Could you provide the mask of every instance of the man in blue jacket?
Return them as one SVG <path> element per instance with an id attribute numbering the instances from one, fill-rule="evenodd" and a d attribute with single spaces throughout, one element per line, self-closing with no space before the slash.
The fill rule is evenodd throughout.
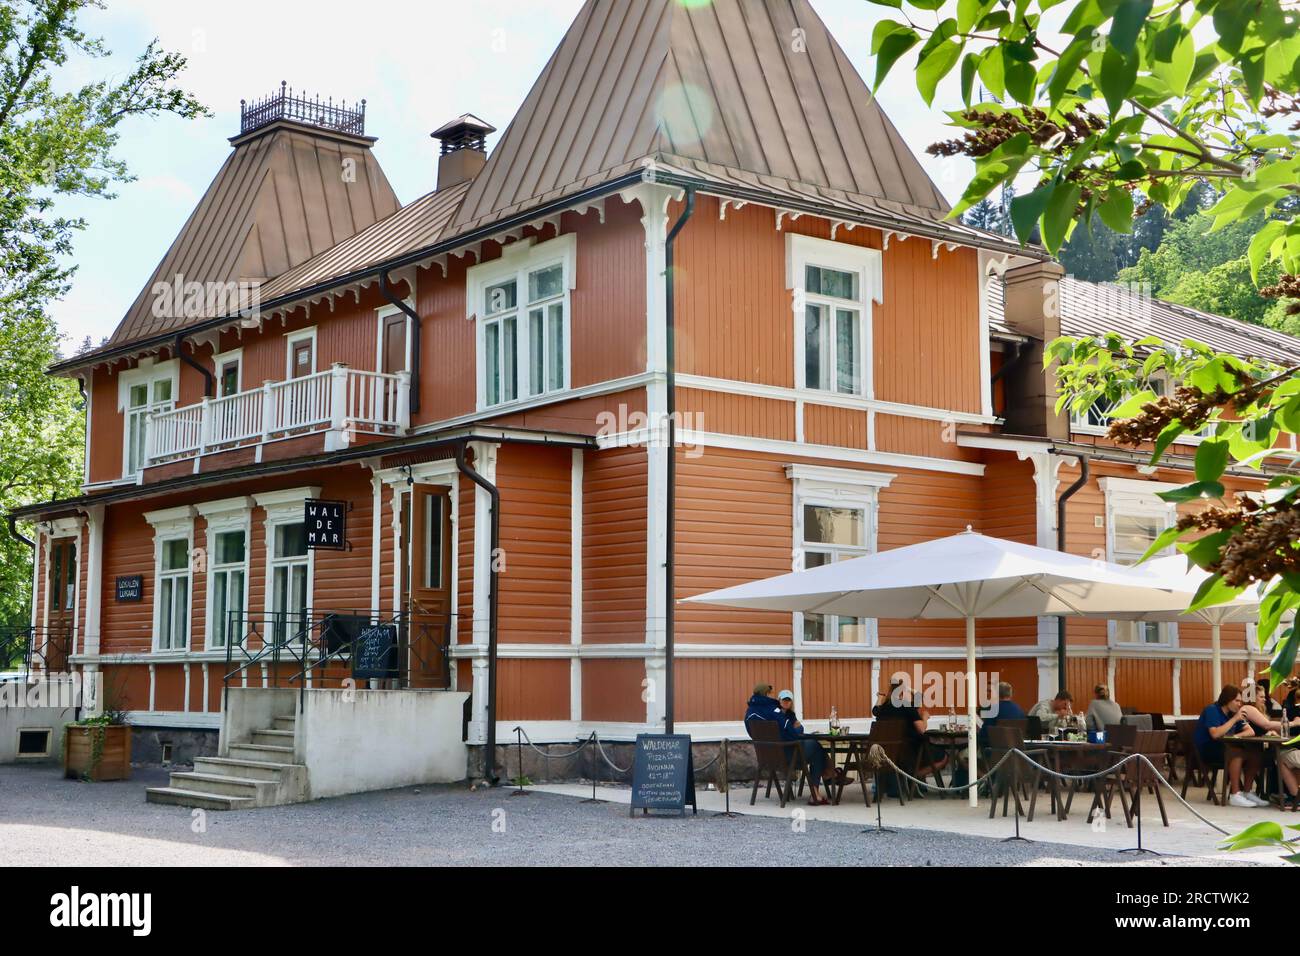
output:
<path id="1" fill-rule="evenodd" d="M 781 717 L 781 708 L 779 702 L 770 696 L 772 689 L 772 685 L 760 681 L 754 688 L 753 694 L 749 700 L 744 719 L 747 723 L 750 719 L 757 719 L 779 721 Z"/>

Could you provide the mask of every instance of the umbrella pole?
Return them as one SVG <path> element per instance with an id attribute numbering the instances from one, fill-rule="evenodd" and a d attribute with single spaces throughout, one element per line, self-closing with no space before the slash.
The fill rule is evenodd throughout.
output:
<path id="1" fill-rule="evenodd" d="M 977 764 L 976 725 L 977 702 L 976 696 L 975 621 L 974 616 L 966 616 L 967 693 L 968 739 L 968 761 L 969 805 L 975 808 L 978 804 L 977 788 L 973 785 L 978 776 Z"/>
<path id="2" fill-rule="evenodd" d="M 1219 691 L 1223 686 L 1221 652 L 1221 624 L 1216 621 L 1211 625 L 1212 647 L 1212 692 L 1217 695 Z"/>

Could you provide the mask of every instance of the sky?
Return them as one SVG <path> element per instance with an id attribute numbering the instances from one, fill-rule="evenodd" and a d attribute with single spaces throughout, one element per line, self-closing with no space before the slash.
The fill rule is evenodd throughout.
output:
<path id="1" fill-rule="evenodd" d="M 181 84 L 214 111 L 211 118 L 188 122 L 169 117 L 132 120 L 123 127 L 119 153 L 137 179 L 119 188 L 115 199 L 64 201 L 58 211 L 86 218 L 88 227 L 76 237 L 73 259 L 77 267 L 71 292 L 51 309 L 69 352 L 89 336 L 96 342 L 111 333 L 145 283 L 228 154 L 230 137 L 238 133 L 240 100 L 268 95 L 285 79 L 294 89 L 350 102 L 366 98 L 366 133 L 379 138 L 373 150 L 401 201 L 407 203 L 434 188 L 437 144 L 428 135 L 448 119 L 470 111 L 504 130 L 580 8 L 583 0 L 474 0 L 470 2 L 391 0 L 259 0 L 107 0 L 105 10 L 87 10 L 81 23 L 88 34 L 102 36 L 113 55 L 103 61 L 72 63 L 73 79 L 123 75 L 151 39 L 189 59 Z M 959 105 L 955 75 L 943 84 L 932 108 L 917 95 L 906 57 L 879 93 L 880 103 L 950 201 L 958 199 L 972 169 L 967 160 L 926 157 L 923 147 L 952 135 L 942 111 Z M 883 10 L 862 0 L 811 0 L 858 70 L 870 80 L 875 70 L 868 53 L 871 31 Z"/>

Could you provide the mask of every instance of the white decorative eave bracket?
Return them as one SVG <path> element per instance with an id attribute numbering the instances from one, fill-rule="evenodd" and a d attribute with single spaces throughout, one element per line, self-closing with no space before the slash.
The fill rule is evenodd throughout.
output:
<path id="1" fill-rule="evenodd" d="M 932 259 L 937 260 L 940 247 L 944 247 L 950 252 L 959 247 L 961 243 L 951 242 L 947 242 L 939 240 L 931 240 L 932 250 Z"/>
<path id="2" fill-rule="evenodd" d="M 739 210 L 748 205 L 748 201 L 744 201 L 729 199 L 721 199 L 719 207 L 719 221 L 725 221 L 728 208 Z"/>
<path id="3" fill-rule="evenodd" d="M 788 218 L 793 222 L 803 217 L 804 213 L 788 209 L 777 207 L 775 210 L 776 215 L 775 220 L 775 227 L 777 231 L 781 230 L 785 219 Z"/>

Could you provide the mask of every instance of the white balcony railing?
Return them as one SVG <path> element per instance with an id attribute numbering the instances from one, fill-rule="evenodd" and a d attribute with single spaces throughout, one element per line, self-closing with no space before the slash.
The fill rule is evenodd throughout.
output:
<path id="1" fill-rule="evenodd" d="M 220 398 L 206 398 L 199 404 L 153 412 L 148 419 L 146 448 L 149 464 L 198 456 L 214 451 L 266 442 L 295 435 L 326 432 L 326 449 L 342 447 L 356 434 L 397 435 L 409 428 L 409 372 L 391 374 L 354 370 L 338 363 L 328 370 L 282 382 L 266 382 L 259 388 Z"/>

